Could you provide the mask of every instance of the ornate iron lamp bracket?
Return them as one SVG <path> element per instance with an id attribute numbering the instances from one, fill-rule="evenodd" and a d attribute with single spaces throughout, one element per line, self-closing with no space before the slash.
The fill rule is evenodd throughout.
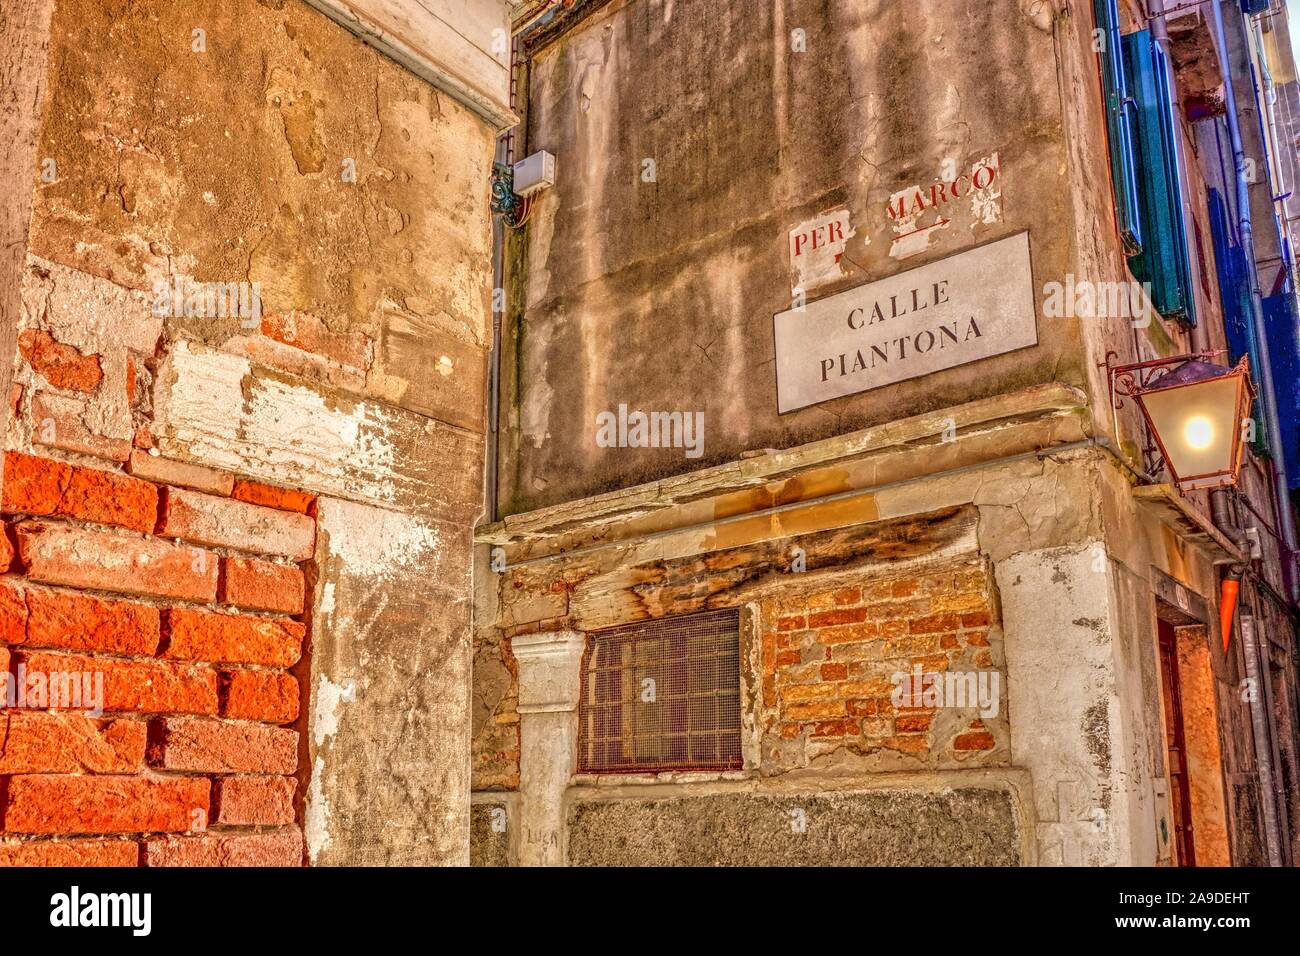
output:
<path id="1" fill-rule="evenodd" d="M 1186 354 L 1122 365 L 1112 364 L 1112 360 L 1119 357 L 1115 351 L 1109 350 L 1097 368 L 1105 370 L 1109 397 L 1112 410 L 1112 423 L 1115 435 L 1119 439 L 1119 424 L 1116 412 L 1124 407 L 1125 399 L 1135 398 L 1137 394 L 1151 387 L 1173 367 L 1190 360 L 1209 361 L 1227 350 L 1215 350 Z M 1147 433 L 1142 447 L 1143 465 L 1148 476 L 1157 475 L 1165 468 L 1163 451 L 1152 435 Z"/>

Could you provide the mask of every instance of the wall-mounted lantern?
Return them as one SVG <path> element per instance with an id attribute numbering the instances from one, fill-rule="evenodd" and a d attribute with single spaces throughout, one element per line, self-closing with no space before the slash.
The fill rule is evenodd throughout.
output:
<path id="1" fill-rule="evenodd" d="M 1124 396 L 1136 400 L 1162 459 L 1180 491 L 1236 485 L 1244 453 L 1251 404 L 1256 394 L 1246 356 L 1232 369 L 1207 360 L 1220 353 L 1184 355 L 1121 366 L 1110 366 L 1110 352 L 1106 361 L 1113 407 L 1121 408 Z"/>

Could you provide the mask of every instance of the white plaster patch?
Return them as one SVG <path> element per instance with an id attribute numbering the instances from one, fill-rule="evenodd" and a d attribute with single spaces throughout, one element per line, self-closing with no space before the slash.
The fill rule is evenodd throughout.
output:
<path id="1" fill-rule="evenodd" d="M 839 209 L 818 216 L 792 228 L 789 233 L 789 251 L 793 287 L 806 292 L 845 276 L 841 262 L 848 240 L 856 234 L 848 209 Z"/>
<path id="2" fill-rule="evenodd" d="M 313 766 L 304 813 L 304 835 L 310 860 L 314 863 L 318 857 L 329 845 L 331 841 L 329 830 L 330 807 L 322 785 L 322 778 L 324 771 L 324 760 L 318 755 Z"/>
<path id="3" fill-rule="evenodd" d="M 424 505 L 448 501 L 445 465 L 449 458 L 475 452 L 476 439 L 420 415 L 384 405 L 324 393 L 312 384 L 256 369 L 248 359 L 183 340 L 176 342 L 156 377 L 154 437 L 164 455 L 327 494 L 388 505 Z"/>
<path id="4" fill-rule="evenodd" d="M 153 312 L 152 297 L 141 292 L 127 289 L 109 281 L 29 255 L 22 279 L 23 327 L 48 329 L 58 341 L 75 347 L 84 354 L 99 353 L 122 347 L 152 355 L 162 334 L 164 320 Z"/>
<path id="5" fill-rule="evenodd" d="M 441 533 L 438 527 L 409 515 L 345 501 L 328 501 L 320 510 L 321 528 L 329 538 L 332 562 L 342 562 L 351 577 L 389 577 L 397 570 L 418 567 L 427 563 L 442 549 Z"/>
<path id="6" fill-rule="evenodd" d="M 349 686 L 334 683 L 322 674 L 318 681 L 313 697 L 314 704 L 311 730 L 314 744 L 319 747 L 337 732 L 340 718 L 340 706 L 355 693 Z"/>

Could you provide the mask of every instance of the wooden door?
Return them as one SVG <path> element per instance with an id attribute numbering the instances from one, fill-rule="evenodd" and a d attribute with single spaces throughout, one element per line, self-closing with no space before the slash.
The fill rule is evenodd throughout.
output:
<path id="1" fill-rule="evenodd" d="M 1181 691 L 1176 647 L 1177 643 L 1174 627 L 1168 622 L 1160 620 L 1158 624 L 1160 668 L 1163 691 L 1165 728 L 1171 812 L 1173 819 L 1176 866 L 1195 866 L 1195 857 L 1190 798 L 1190 786 L 1188 778 Z"/>

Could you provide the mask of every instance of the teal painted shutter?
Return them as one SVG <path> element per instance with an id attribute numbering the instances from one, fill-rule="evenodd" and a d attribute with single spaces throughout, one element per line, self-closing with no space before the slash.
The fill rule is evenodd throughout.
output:
<path id="1" fill-rule="evenodd" d="M 1100 52 L 1105 99 L 1110 160 L 1119 232 L 1127 254 L 1132 255 L 1141 251 L 1142 243 L 1132 132 L 1135 104 L 1128 89 L 1122 55 L 1122 46 L 1116 0 L 1095 0 L 1095 14 L 1102 48 Z"/>
<path id="2" fill-rule="evenodd" d="M 1179 129 L 1164 53 L 1145 30 L 1123 36 L 1124 63 L 1131 92 L 1136 102 L 1135 146 L 1142 239 L 1142 250 L 1130 257 L 1130 267 L 1136 279 L 1149 285 L 1154 308 L 1167 318 L 1176 318 L 1193 325 L 1195 321 L 1194 298 L 1183 211 L 1179 155 Z"/>

